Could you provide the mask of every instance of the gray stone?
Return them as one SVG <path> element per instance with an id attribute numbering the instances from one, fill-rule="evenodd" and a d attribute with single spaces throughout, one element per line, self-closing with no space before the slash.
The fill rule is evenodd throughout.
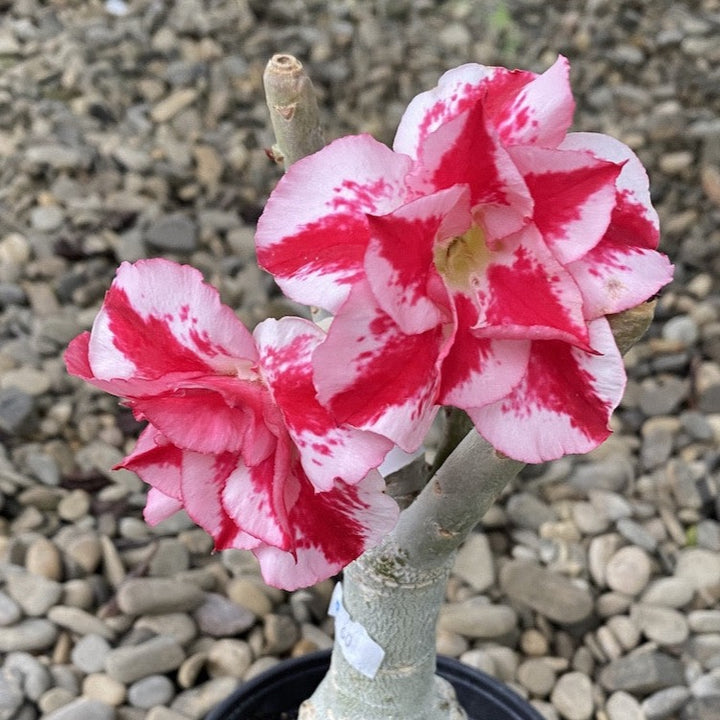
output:
<path id="1" fill-rule="evenodd" d="M 85 673 L 88 674 L 101 672 L 105 666 L 105 660 L 108 654 L 111 650 L 111 646 L 103 636 L 95 634 L 88 634 L 78 640 L 71 653 L 71 658 L 74 665 Z"/>
<path id="2" fill-rule="evenodd" d="M 59 626 L 81 635 L 95 634 L 110 640 L 114 639 L 115 633 L 103 620 L 80 608 L 59 605 L 49 609 L 47 617 Z"/>
<path id="3" fill-rule="evenodd" d="M 528 690 L 531 695 L 538 697 L 546 697 L 551 691 L 555 683 L 556 673 L 547 661 L 542 658 L 531 658 L 520 663 L 517 670 L 517 681 Z"/>
<path id="4" fill-rule="evenodd" d="M 147 629 L 158 635 L 165 635 L 175 638 L 179 644 L 184 646 L 191 642 L 198 634 L 198 629 L 193 619 L 185 613 L 169 613 L 167 614 L 140 616 L 133 626 L 137 629 Z"/>
<path id="5" fill-rule="evenodd" d="M 566 720 L 588 720 L 592 717 L 594 709 L 594 701 L 591 681 L 585 674 L 576 671 L 564 674 L 560 677 L 555 685 L 550 698 L 552 703 Z"/>
<path id="6" fill-rule="evenodd" d="M 202 604 L 205 598 L 205 593 L 197 586 L 189 583 L 163 578 L 133 578 L 126 581 L 119 589 L 117 595 L 118 605 L 123 612 L 130 615 L 155 614 L 192 611 Z"/>
<path id="7" fill-rule="evenodd" d="M 705 610 L 694 610 L 689 612 L 687 616 L 688 625 L 691 631 L 697 633 L 720 633 L 720 610 L 711 609 Z"/>
<path id="8" fill-rule="evenodd" d="M 171 709 L 189 718 L 198 719 L 203 718 L 208 712 L 229 695 L 238 687 L 240 681 L 235 678 L 225 677 L 211 680 L 178 694 L 171 704 Z"/>
<path id="9" fill-rule="evenodd" d="M 658 578 L 650 582 L 643 593 L 641 597 L 642 602 L 655 605 L 663 605 L 667 607 L 680 608 L 686 605 L 692 600 L 695 590 L 692 583 L 688 580 L 684 578 L 676 577 L 666 577 Z"/>
<path id="10" fill-rule="evenodd" d="M 285 615 L 271 613 L 265 616 L 263 627 L 265 639 L 265 652 L 268 654 L 281 654 L 290 650 L 300 637 L 300 632 L 296 622 L 293 618 Z"/>
<path id="11" fill-rule="evenodd" d="M 557 521 L 557 515 L 551 507 L 544 503 L 534 495 L 529 493 L 522 492 L 511 495 L 505 508 L 509 518 L 516 526 L 533 530 L 538 530 L 543 523 Z"/>
<path id="12" fill-rule="evenodd" d="M 110 651 L 105 658 L 105 670 L 113 678 L 123 683 L 128 684 L 145 677 L 156 674 L 161 674 L 178 668 L 185 658 L 185 653 L 182 648 L 173 638 L 158 636 L 134 646 L 121 646 Z"/>
<path id="13" fill-rule="evenodd" d="M 701 548 L 691 548 L 680 551 L 674 573 L 676 577 L 687 579 L 696 590 L 713 587 L 720 584 L 720 553 L 714 552 Z"/>
<path id="14" fill-rule="evenodd" d="M 12 435 L 17 434 L 29 420 L 33 412 L 34 406 L 33 396 L 18 387 L 12 386 L 8 387 L 0 388 L 0 431 Z"/>
<path id="15" fill-rule="evenodd" d="M 175 688 L 171 680 L 164 675 L 152 675 L 134 682 L 128 689 L 128 701 L 132 706 L 147 709 L 157 706 L 167 706 L 171 702 L 175 695 Z"/>
<path id="16" fill-rule="evenodd" d="M 20 678 L 24 696 L 35 703 L 50 688 L 52 680 L 47 668 L 32 655 L 26 652 L 13 652 L 6 656 L 3 667 L 3 672 Z"/>
<path id="17" fill-rule="evenodd" d="M 494 584 L 495 578 L 494 560 L 487 536 L 481 533 L 472 533 L 458 552 L 453 567 L 453 573 L 467 583 L 477 592 L 482 592 Z"/>
<path id="18" fill-rule="evenodd" d="M 250 628 L 255 622 L 255 615 L 245 608 L 240 606 L 218 593 L 205 593 L 204 601 L 195 611 L 193 615 L 198 626 L 203 633 L 216 637 L 240 634 Z"/>
<path id="19" fill-rule="evenodd" d="M 629 542 L 640 547 L 648 552 L 653 553 L 656 549 L 658 544 L 656 538 L 639 523 L 629 518 L 619 518 L 616 523 L 616 527 L 619 533 Z"/>
<path id="20" fill-rule="evenodd" d="M 652 694 L 645 699 L 642 704 L 642 709 L 646 716 L 647 720 L 663 720 L 672 715 L 685 706 L 690 696 L 690 692 L 688 688 L 684 686 L 675 686 L 660 690 Z"/>
<path id="21" fill-rule="evenodd" d="M 23 704 L 24 696 L 20 681 L 20 678 L 4 672 L 0 672 L 0 720 L 11 720 L 22 705 Z"/>
<path id="22" fill-rule="evenodd" d="M 514 610 L 508 606 L 491 604 L 480 598 L 472 598 L 463 602 L 443 605 L 441 609 L 438 624 L 438 628 L 476 639 L 488 639 L 501 637 L 512 631 L 517 625 L 517 616 Z"/>
<path id="23" fill-rule="evenodd" d="M 670 375 L 654 378 L 649 378 L 643 381 L 640 387 L 639 402 L 640 408 L 646 416 L 656 416 L 673 414 L 688 395 L 690 386 L 688 381 Z"/>
<path id="24" fill-rule="evenodd" d="M 500 580 L 501 589 L 512 599 L 525 604 L 549 619 L 562 625 L 571 625 L 589 618 L 593 608 L 592 596 L 588 590 L 575 584 L 566 577 L 554 573 L 531 562 L 523 561 L 510 561 L 501 569 Z"/>
<path id="25" fill-rule="evenodd" d="M 605 705 L 605 711 L 609 720 L 647 720 L 640 704 L 632 695 L 624 691 L 616 691 L 609 696 Z"/>
<path id="26" fill-rule="evenodd" d="M 632 596 L 638 595 L 647 585 L 651 571 L 651 563 L 645 551 L 636 546 L 626 546 L 618 550 L 609 560 L 605 570 L 605 578 L 608 586 L 613 590 Z"/>
<path id="27" fill-rule="evenodd" d="M 22 617 L 22 612 L 18 604 L 13 599 L 0 590 L 0 626 L 7 626 L 16 623 Z"/>
<path id="28" fill-rule="evenodd" d="M 671 686 L 684 684 L 684 672 L 682 662 L 662 652 L 656 651 L 646 651 L 624 656 L 611 662 L 601 670 L 599 677 L 600 684 L 607 690 L 612 692 L 622 690 L 633 693 L 645 694 Z"/>
<path id="29" fill-rule="evenodd" d="M 58 630 L 52 622 L 42 618 L 25 619 L 17 624 L 12 626 L 0 628 L 0 652 L 26 651 L 31 652 L 45 650 L 51 647 L 57 638 Z"/>
<path id="30" fill-rule="evenodd" d="M 115 716 L 115 709 L 111 706 L 98 700 L 85 698 L 78 698 L 50 713 L 44 716 L 42 720 L 114 720 Z"/>
<path id="31" fill-rule="evenodd" d="M 692 681 L 691 689 L 692 694 L 697 697 L 720 697 L 720 666 Z"/>
<path id="32" fill-rule="evenodd" d="M 51 232 L 57 230 L 62 224 L 64 220 L 64 215 L 61 209 L 55 205 L 48 205 L 46 206 L 38 206 L 32 209 L 30 216 L 30 220 L 32 227 L 36 230 L 43 232 Z"/>
<path id="33" fill-rule="evenodd" d="M 159 219 L 148 229 L 146 238 L 149 243 L 161 250 L 186 253 L 194 251 L 197 246 L 197 228 L 191 220 L 180 214 L 174 214 Z"/>
<path id="34" fill-rule="evenodd" d="M 631 609 L 631 618 L 649 640 L 656 642 L 659 646 L 672 645 L 678 645 L 687 639 L 689 632 L 688 625 L 684 615 L 674 609 L 661 606 L 638 604 Z"/>
<path id="35" fill-rule="evenodd" d="M 227 638 L 216 641 L 210 648 L 207 658 L 207 670 L 211 677 L 227 676 L 242 679 L 252 663 L 253 659 L 253 654 L 247 642 L 232 638 Z"/>

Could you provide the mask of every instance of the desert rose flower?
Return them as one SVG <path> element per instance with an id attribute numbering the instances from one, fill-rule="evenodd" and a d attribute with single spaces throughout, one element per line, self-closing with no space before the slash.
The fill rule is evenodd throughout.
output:
<path id="1" fill-rule="evenodd" d="M 609 416 L 621 398 L 625 381 L 624 367 L 605 317 L 646 301 L 671 279 L 672 266 L 658 251 L 658 219 L 650 201 L 646 172 L 632 150 L 600 133 L 568 133 L 574 109 L 565 57 L 542 74 L 469 64 L 445 73 L 434 90 L 420 94 L 407 107 L 391 150 L 367 135 L 343 138 L 291 166 L 269 199 L 256 236 L 259 260 L 292 299 L 325 308 L 335 315 L 326 340 L 314 353 L 314 379 L 319 399 L 339 422 L 382 434 L 410 452 L 420 441 L 440 404 L 466 409 L 478 429 L 498 450 L 521 461 L 538 462 L 593 449 L 609 435 Z"/>
<path id="2" fill-rule="evenodd" d="M 299 318 L 263 321 L 251 334 L 220 299 L 216 289 L 204 283 L 200 271 L 160 259 L 121 264 L 91 330 L 71 342 L 65 356 L 69 372 L 123 399 L 138 418 L 149 422 L 132 453 L 118 466 L 134 471 L 151 486 L 144 517 L 155 524 L 181 508 L 213 537 L 217 548 L 246 548 L 255 552 L 267 583 L 290 590 L 331 576 L 375 543 L 396 523 L 397 504 L 383 492 L 385 484 L 377 469 L 393 444 L 379 435 L 336 423 L 317 402 L 312 381 L 311 355 L 325 335 L 315 324 Z"/>

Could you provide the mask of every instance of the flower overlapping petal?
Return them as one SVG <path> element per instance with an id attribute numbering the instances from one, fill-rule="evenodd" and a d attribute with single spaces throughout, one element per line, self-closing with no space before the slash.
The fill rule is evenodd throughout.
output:
<path id="1" fill-rule="evenodd" d="M 68 371 L 123 399 L 138 419 L 149 421 L 135 448 L 119 466 L 134 471 L 151 486 L 144 517 L 155 524 L 181 508 L 214 538 L 216 548 L 246 548 L 256 553 L 266 582 L 288 589 L 309 585 L 336 573 L 394 526 L 398 511 L 396 503 L 384 493 L 384 481 L 377 470 L 393 444 L 383 436 L 337 423 L 317 401 L 312 379 L 311 357 L 325 333 L 312 323 L 297 317 L 263 321 L 251 335 L 197 270 L 160 259 L 121 264 L 90 333 L 83 333 L 70 344 L 65 356 Z"/>
<path id="2" fill-rule="evenodd" d="M 292 166 L 269 199 L 256 236 L 259 260 L 291 298 L 324 308 L 334 315 L 327 338 L 314 352 L 314 382 L 320 401 L 339 422 L 386 436 L 406 451 L 412 451 L 428 428 L 439 405 L 452 405 L 467 411 L 479 432 L 504 454 L 529 463 L 592 450 L 608 436 L 610 415 L 621 399 L 626 375 L 605 316 L 633 307 L 652 296 L 671 279 L 672 266 L 658 250 L 658 218 L 650 202 L 647 176 L 635 154 L 620 142 L 599 134 L 569 132 L 574 109 L 567 59 L 561 57 L 543 74 L 469 64 L 442 75 L 437 87 L 414 98 L 399 125 L 392 152 L 366 135 L 342 138 Z"/>

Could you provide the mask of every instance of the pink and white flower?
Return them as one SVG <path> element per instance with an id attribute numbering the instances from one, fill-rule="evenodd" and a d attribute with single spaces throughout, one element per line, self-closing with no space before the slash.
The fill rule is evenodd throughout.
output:
<path id="1" fill-rule="evenodd" d="M 671 279 L 672 266 L 658 251 L 658 220 L 650 200 L 646 173 L 632 150 L 605 135 L 568 132 L 574 109 L 567 61 L 561 57 L 543 74 L 464 64 L 442 76 L 437 87 L 414 98 L 402 118 L 392 151 L 367 135 L 343 138 L 291 166 L 269 199 L 256 236 L 258 259 L 291 298 L 326 309 L 335 315 L 326 340 L 314 350 L 314 380 L 319 398 L 339 423 L 382 434 L 408 452 L 417 447 L 440 404 L 466 409 L 479 431 L 503 453 L 530 463 L 593 449 L 609 435 L 609 416 L 621 398 L 626 375 L 605 316 L 633 307 L 654 294 Z"/>
<path id="2" fill-rule="evenodd" d="M 90 332 L 81 334 L 70 345 L 64 356 L 69 372 L 110 393 L 121 396 L 138 418 L 149 422 L 132 453 L 120 464 L 151 485 L 144 517 L 155 524 L 181 508 L 213 537 L 217 548 L 248 548 L 258 557 L 266 582 L 288 589 L 309 585 L 334 574 L 378 541 L 395 525 L 398 505 L 384 493 L 384 482 L 377 469 L 393 444 L 383 436 L 337 423 L 317 401 L 312 379 L 311 356 L 325 335 L 315 324 L 296 317 L 263 321 L 252 335 L 220 300 L 216 289 L 204 283 L 198 270 L 159 259 L 122 264 Z"/>

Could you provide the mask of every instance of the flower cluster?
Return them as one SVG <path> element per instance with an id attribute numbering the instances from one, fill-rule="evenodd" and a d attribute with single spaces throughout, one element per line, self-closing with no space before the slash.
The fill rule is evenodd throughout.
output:
<path id="1" fill-rule="evenodd" d="M 605 135 L 567 132 L 574 111 L 567 61 L 562 57 L 543 75 L 467 64 L 444 74 L 435 89 L 415 97 L 404 114 L 391 150 L 366 135 L 342 138 L 293 166 L 274 191 L 259 222 L 256 240 L 259 261 L 292 299 L 328 309 L 335 316 L 327 339 L 315 354 L 315 383 L 319 399 L 339 421 L 385 435 L 405 449 L 414 448 L 427 429 L 439 404 L 465 409 L 481 434 L 506 455 L 530 463 L 593 449 L 609 435 L 609 416 L 621 398 L 626 376 L 605 316 L 641 304 L 671 279 L 672 267 L 658 251 L 658 220 L 650 202 L 646 172 L 630 148 Z"/>
<path id="2" fill-rule="evenodd" d="M 256 235 L 258 259 L 291 299 L 327 309 L 333 317 L 328 333 L 302 318 L 263 321 L 251 335 L 197 270 L 159 259 L 122 264 L 90 332 L 75 338 L 65 355 L 68 371 L 123 399 L 148 425 L 121 466 L 134 471 L 151 486 L 144 516 L 154 524 L 181 508 L 214 537 L 216 548 L 240 547 L 254 551 L 267 582 L 287 589 L 310 584 L 339 570 L 391 530 L 398 512 L 378 470 L 392 448 L 415 452 L 440 406 L 465 409 L 481 434 L 506 455 L 530 463 L 593 449 L 609 435 L 609 417 L 622 395 L 626 375 L 606 317 L 642 303 L 670 280 L 672 267 L 657 249 L 658 225 L 642 164 L 626 146 L 604 135 L 568 132 L 574 108 L 564 57 L 543 74 L 467 65 L 444 74 L 436 88 L 413 99 L 402 118 L 392 150 L 366 135 L 343 138 L 291 166 L 269 199 Z"/>

